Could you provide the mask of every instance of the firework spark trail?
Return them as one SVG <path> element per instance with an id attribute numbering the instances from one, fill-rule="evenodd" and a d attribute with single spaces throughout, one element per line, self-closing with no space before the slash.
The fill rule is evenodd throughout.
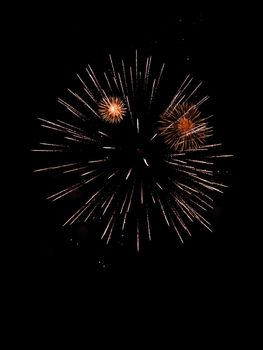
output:
<path id="1" fill-rule="evenodd" d="M 193 79 L 192 77 L 191 79 L 189 74 L 185 79 L 181 85 L 178 89 L 177 93 L 174 96 L 170 103 L 167 107 L 164 112 L 164 114 L 168 113 L 169 111 L 170 110 L 185 98 L 184 94 L 182 97 L 182 94 L 185 90 L 191 83 Z"/>
<path id="2" fill-rule="evenodd" d="M 140 225 L 138 220 L 137 218 L 136 233 L 136 237 L 137 241 L 136 244 L 137 242 L 136 247 L 137 251 L 139 252 L 140 248 Z"/>
<path id="3" fill-rule="evenodd" d="M 34 172 L 38 172 L 47 171 L 61 169 L 67 167 L 69 167 L 80 163 L 70 163 L 68 164 L 64 164 L 56 166 L 52 166 L 38 169 L 33 170 Z"/>
<path id="4" fill-rule="evenodd" d="M 115 68 L 113 62 L 111 55 L 109 55 L 110 61 L 111 66 L 113 75 L 113 80 L 115 83 L 118 89 L 118 86 L 116 78 L 117 75 L 116 74 Z"/>
<path id="5" fill-rule="evenodd" d="M 99 116 L 97 112 L 81 97 L 76 93 L 74 92 L 70 89 L 67 90 L 78 100 L 86 107 L 96 116 L 99 118 Z"/>
<path id="6" fill-rule="evenodd" d="M 167 226 L 170 226 L 170 223 L 168 219 L 167 214 L 161 201 L 160 197 L 157 195 L 157 199 L 160 205 L 161 210 L 167 224 Z"/>
<path id="7" fill-rule="evenodd" d="M 52 199 L 52 201 L 55 201 L 62 198 L 63 197 L 75 191 L 85 185 L 82 183 L 77 183 L 73 185 L 60 191 L 55 193 L 55 194 L 49 196 L 47 199 Z"/>
<path id="8" fill-rule="evenodd" d="M 90 197 L 83 206 L 78 209 L 78 210 L 62 225 L 65 226 L 68 224 L 72 224 L 88 209 L 89 205 L 92 201 L 93 200 L 98 196 L 103 189 L 102 187 L 100 190 L 99 190 Z"/>
<path id="9" fill-rule="evenodd" d="M 89 64 L 87 68 L 86 66 L 86 71 L 88 74 L 90 78 L 93 83 L 99 94 L 103 96 L 105 93 L 98 81 L 98 80 L 93 70 Z M 116 76 L 115 79 L 116 81 Z M 105 96 L 106 98 L 106 95 Z"/>
<path id="10" fill-rule="evenodd" d="M 54 122 L 49 121 L 42 118 L 37 118 L 43 122 L 44 123 L 40 125 L 44 128 L 50 129 L 62 133 L 71 135 L 71 140 L 78 142 L 80 140 L 92 142 L 96 143 L 97 141 L 85 135 L 84 130 L 79 131 L 73 126 L 69 124 L 63 125 L 61 125 L 60 121 Z M 70 138 L 67 136 L 65 136 L 65 138 Z"/>
<path id="11" fill-rule="evenodd" d="M 151 55 L 142 60 L 136 49 L 131 65 L 122 60 L 116 62 L 109 54 L 109 70 L 100 72 L 88 64 L 83 75 L 76 74 L 76 79 L 80 86 L 79 90 L 67 88 L 69 101 L 58 97 L 58 102 L 69 112 L 70 120 L 61 118 L 54 121 L 38 117 L 43 129 L 49 133 L 48 140 L 39 142 L 39 146 L 31 150 L 37 153 L 64 156 L 58 164 L 47 165 L 34 170 L 35 173 L 57 172 L 58 175 L 64 176 L 65 182 L 64 188 L 48 196 L 49 200 L 56 201 L 78 191 L 82 205 L 75 209 L 62 226 L 72 225 L 82 220 L 88 224 L 95 219 L 96 227 L 101 233 L 100 238 L 109 243 L 119 231 L 129 231 L 134 220 L 134 243 L 137 250 L 141 249 L 143 236 L 152 241 L 155 234 L 156 211 L 161 218 L 161 222 L 170 230 L 176 233 L 180 242 L 184 243 L 184 233 L 191 237 L 190 228 L 195 221 L 209 231 L 213 231 L 208 216 L 214 205 L 213 193 L 223 193 L 226 187 L 215 175 L 215 171 L 217 159 L 231 158 L 232 154 L 220 154 L 221 143 L 207 143 L 208 138 L 213 139 L 213 126 L 209 124 L 212 115 L 206 116 L 201 110 L 209 96 L 198 96 L 202 82 L 196 84 L 191 76 L 187 75 L 169 102 L 163 104 L 160 89 L 165 66 L 164 62 L 155 72 Z"/>
<path id="12" fill-rule="evenodd" d="M 64 99 L 58 98 L 58 102 L 65 107 L 67 107 L 65 108 L 73 114 L 73 115 L 82 120 L 85 120 L 86 119 L 85 115 L 75 108 L 68 103 L 63 100 Z"/>
<path id="13" fill-rule="evenodd" d="M 150 220 L 148 208 L 146 205 L 146 218 L 147 228 L 148 238 L 149 240 L 153 239 L 151 237 L 151 233 Z"/>
<path id="14" fill-rule="evenodd" d="M 125 65 L 124 61 L 122 59 L 121 63 L 122 61 L 122 75 L 123 73 L 124 84 L 126 92 L 128 91 L 128 86 L 127 77 Z M 127 95 L 123 96 L 126 97 L 126 96 Z"/>
<path id="15" fill-rule="evenodd" d="M 141 181 L 140 188 L 140 202 L 143 206 L 144 200 L 144 195 L 143 184 Z"/>

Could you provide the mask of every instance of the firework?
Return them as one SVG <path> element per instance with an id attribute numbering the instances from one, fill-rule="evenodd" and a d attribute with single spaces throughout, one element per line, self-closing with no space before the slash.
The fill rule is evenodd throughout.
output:
<path id="1" fill-rule="evenodd" d="M 98 108 L 99 106 L 98 111 L 101 117 L 106 121 L 110 123 L 116 123 L 120 122 L 123 118 L 125 114 L 126 108 L 124 104 L 120 98 L 116 97 L 104 97 L 99 103 Z"/>
<path id="2" fill-rule="evenodd" d="M 214 164 L 217 159 L 228 155 L 219 155 L 220 143 L 207 144 L 207 139 L 212 136 L 212 128 L 200 110 L 202 104 L 207 100 L 208 96 L 196 98 L 201 83 L 193 86 L 193 78 L 187 76 L 167 105 L 159 88 L 164 70 L 164 63 L 157 71 L 153 68 L 152 57 L 139 60 L 137 50 L 131 63 L 122 60 L 116 63 L 109 55 L 109 70 L 95 72 L 89 64 L 82 75 L 76 74 L 79 85 L 78 91 L 68 90 L 68 96 L 57 100 L 66 110 L 62 117 L 55 120 L 39 118 L 42 126 L 47 133 L 42 136 L 46 138 L 33 152 L 47 153 L 47 162 L 56 161 L 34 170 L 38 173 L 51 173 L 60 179 L 58 190 L 49 195 L 48 199 L 52 201 L 71 199 L 74 207 L 62 226 L 72 225 L 78 222 L 86 223 L 87 227 L 92 227 L 100 239 L 110 242 L 128 236 L 139 251 L 142 242 L 153 238 L 156 225 L 159 221 L 178 236 L 182 243 L 186 236 L 191 236 L 190 226 L 196 221 L 211 232 L 211 225 L 208 219 L 208 213 L 213 209 L 213 193 L 222 193 L 226 186 L 215 179 Z"/>
<path id="3" fill-rule="evenodd" d="M 209 127 L 206 118 L 201 117 L 201 113 L 196 105 L 187 102 L 183 102 L 171 107 L 166 111 L 163 114 L 160 119 L 160 125 L 159 129 L 160 134 L 164 136 L 166 142 L 172 149 L 182 151 L 192 149 L 196 149 L 202 145 L 206 143 L 206 138 L 212 135 L 212 126 Z"/>

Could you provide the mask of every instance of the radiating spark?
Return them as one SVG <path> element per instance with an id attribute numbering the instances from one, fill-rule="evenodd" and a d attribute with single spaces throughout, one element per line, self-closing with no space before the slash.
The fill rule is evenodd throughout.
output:
<path id="1" fill-rule="evenodd" d="M 146 217 L 147 227 L 148 239 L 151 240 L 151 233 L 150 222 L 148 209 L 146 206 Z"/>
<path id="2" fill-rule="evenodd" d="M 143 185 L 141 182 L 140 189 L 140 199 L 142 205 L 144 202 L 144 190 Z"/>
<path id="3" fill-rule="evenodd" d="M 39 172 L 53 170 L 59 169 L 72 166 L 77 164 L 79 163 L 68 163 L 70 164 L 65 164 L 56 166 L 52 166 L 38 169 L 35 169 L 34 172 Z"/>
<path id="4" fill-rule="evenodd" d="M 103 149 L 107 149 L 112 150 L 116 149 L 116 147 L 108 146 L 103 146 Z"/>
<path id="5" fill-rule="evenodd" d="M 149 167 L 149 165 L 146 159 L 143 157 L 143 160 L 147 167 Z"/>
<path id="6" fill-rule="evenodd" d="M 88 201 L 86 201 L 84 205 L 75 212 L 63 225 L 64 226 L 66 226 L 68 224 L 72 225 L 88 208 L 89 204 L 101 191 L 102 190 L 98 191 L 91 196 Z"/>
<path id="7" fill-rule="evenodd" d="M 72 185 L 67 188 L 55 193 L 55 194 L 49 196 L 47 199 L 53 199 L 51 200 L 55 201 L 61 198 L 78 189 L 84 185 L 83 183 L 79 183 Z"/>
<path id="8" fill-rule="evenodd" d="M 126 176 L 125 180 L 127 180 L 129 177 L 131 173 L 132 169 L 133 168 L 130 168 Z"/>
<path id="9" fill-rule="evenodd" d="M 168 226 L 170 226 L 170 224 L 168 220 L 167 215 L 164 209 L 163 205 L 159 196 L 158 194 L 157 199 L 158 201 L 163 215 Z"/>
<path id="10" fill-rule="evenodd" d="M 137 220 L 136 231 L 137 245 L 136 244 L 137 250 L 138 253 L 140 249 L 140 228 L 139 223 Z"/>

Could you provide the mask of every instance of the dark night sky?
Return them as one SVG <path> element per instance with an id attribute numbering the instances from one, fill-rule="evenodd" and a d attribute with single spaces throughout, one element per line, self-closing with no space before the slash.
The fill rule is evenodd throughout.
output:
<path id="1" fill-rule="evenodd" d="M 184 300 L 208 305 L 208 300 L 219 310 L 220 300 L 229 301 L 237 311 L 238 306 L 235 296 L 249 283 L 253 284 L 257 257 L 252 257 L 254 232 L 249 219 L 250 211 L 242 200 L 248 192 L 243 186 L 248 171 L 241 166 L 245 147 L 244 136 L 246 131 L 242 121 L 245 117 L 246 106 L 239 106 L 246 94 L 242 87 L 247 75 L 245 68 L 241 76 L 236 63 L 242 59 L 244 63 L 251 44 L 244 37 L 243 12 L 235 15 L 220 8 L 198 8 L 173 10 L 156 6 L 147 12 L 132 5 L 117 9 L 110 5 L 106 9 L 99 5 L 92 8 L 82 7 L 75 8 L 73 4 L 61 11 L 50 8 L 40 7 L 31 10 L 21 27 L 17 49 L 21 58 L 18 67 L 23 98 L 22 105 L 25 131 L 23 137 L 26 148 L 26 160 L 24 168 L 25 184 L 19 201 L 22 209 L 19 243 L 19 261 L 25 261 L 20 278 L 36 288 L 40 285 L 53 300 L 53 291 L 58 287 L 79 292 L 82 300 L 85 294 L 105 300 L 107 293 L 114 294 L 121 288 L 120 298 L 129 304 L 123 294 L 135 289 L 134 297 L 145 301 L 151 293 L 158 301 L 159 308 L 164 299 L 171 301 L 184 295 Z M 31 174 L 33 167 L 30 149 L 37 141 L 37 130 L 36 115 L 52 113 L 57 98 L 70 84 L 72 76 L 88 63 L 99 65 L 109 53 L 122 56 L 134 52 L 134 48 L 150 53 L 165 63 L 172 74 L 182 76 L 189 72 L 199 80 L 204 81 L 212 101 L 219 132 L 227 149 L 236 156 L 229 163 L 229 187 L 222 199 L 214 223 L 215 233 L 197 235 L 183 246 L 157 243 L 139 256 L 128 251 L 99 251 L 93 246 L 77 247 L 62 239 L 62 231 L 53 209 L 42 198 L 39 183 Z"/>

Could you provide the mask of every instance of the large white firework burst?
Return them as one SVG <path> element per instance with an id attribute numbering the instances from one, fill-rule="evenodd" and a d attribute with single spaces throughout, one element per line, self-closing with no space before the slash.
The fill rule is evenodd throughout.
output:
<path id="1" fill-rule="evenodd" d="M 193 78 L 188 75 L 179 87 L 168 104 L 165 100 L 159 88 L 164 69 L 164 63 L 156 70 L 152 62 L 152 57 L 138 60 L 137 50 L 131 64 L 123 60 L 116 62 L 109 55 L 109 70 L 96 72 L 89 64 L 82 75 L 77 74 L 78 86 L 76 92 L 69 88 L 67 98 L 59 98 L 58 102 L 65 107 L 68 112 L 56 120 L 39 118 L 41 125 L 47 132 L 42 135 L 47 138 L 33 151 L 48 154 L 46 161 L 51 163 L 34 170 L 35 173 L 46 172 L 58 177 L 61 187 L 47 198 L 52 201 L 72 199 L 72 211 L 64 221 L 63 226 L 72 225 L 80 221 L 93 228 L 98 237 L 108 243 L 116 238 L 127 234 L 139 251 L 141 242 L 153 239 L 158 220 L 174 232 L 182 243 L 186 236 L 191 236 L 191 222 L 197 222 L 210 231 L 209 213 L 213 208 L 213 193 L 222 193 L 226 185 L 215 179 L 214 164 L 218 158 L 229 156 L 219 153 L 221 143 L 206 142 L 212 139 L 213 129 L 208 122 L 209 116 L 202 116 L 201 107 L 209 96 L 197 97 L 201 83 L 194 84 Z"/>

